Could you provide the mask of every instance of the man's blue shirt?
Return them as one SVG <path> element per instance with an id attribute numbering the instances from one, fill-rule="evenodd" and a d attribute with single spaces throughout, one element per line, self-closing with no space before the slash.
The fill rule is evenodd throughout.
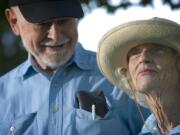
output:
<path id="1" fill-rule="evenodd" d="M 132 100 L 128 98 L 128 96 L 117 89 L 105 79 L 99 71 L 97 66 L 95 53 L 83 49 L 81 45 L 78 44 L 72 59 L 65 65 L 59 68 L 53 76 L 50 76 L 36 68 L 32 63 L 31 57 L 26 61 L 5 75 L 0 78 L 0 135 L 7 135 L 11 134 L 16 135 L 131 135 L 135 135 L 140 131 L 143 123 Z M 99 118 L 92 120 L 92 113 L 78 108 L 76 98 L 75 96 L 76 92 L 82 90 L 92 92 L 96 90 L 102 90 L 105 95 L 109 110 L 104 118 Z M 143 110 L 146 117 L 149 111 Z"/>

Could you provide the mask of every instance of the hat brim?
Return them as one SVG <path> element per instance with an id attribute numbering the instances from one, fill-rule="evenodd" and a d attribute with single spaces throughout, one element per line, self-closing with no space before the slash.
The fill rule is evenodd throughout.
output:
<path id="1" fill-rule="evenodd" d="M 25 19 L 30 22 L 35 23 L 39 23 L 53 19 L 63 17 L 67 17 L 80 18 L 84 16 L 84 14 L 81 6 L 79 2 L 80 1 L 71 1 L 70 2 L 66 1 L 55 1 L 39 2 L 26 4 L 22 5 L 19 5 L 19 8 Z"/>
<path id="2" fill-rule="evenodd" d="M 105 34 L 101 40 L 100 40 L 98 49 L 97 56 L 98 65 L 101 71 L 109 81 L 110 81 L 119 88 L 123 90 L 127 93 L 132 93 L 132 90 L 131 92 L 126 89 L 122 81 L 121 83 L 118 75 L 117 77 L 117 72 L 116 72 L 118 68 L 123 69 L 128 69 L 127 56 L 128 52 L 133 48 L 138 45 L 146 43 L 153 43 L 158 44 L 172 48 L 173 48 L 179 52 L 180 52 L 180 27 L 178 24 L 162 19 L 152 19 L 150 20 L 142 20 L 130 22 L 118 26 L 114 28 Z M 139 100 L 144 102 L 144 97 L 141 97 L 143 98 Z M 139 103 L 143 105 L 145 104 L 143 103 Z M 141 96 L 143 95 L 142 93 Z"/>

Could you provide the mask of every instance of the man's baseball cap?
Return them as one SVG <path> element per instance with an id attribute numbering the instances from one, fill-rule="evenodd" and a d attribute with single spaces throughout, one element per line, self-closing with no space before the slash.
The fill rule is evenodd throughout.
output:
<path id="1" fill-rule="evenodd" d="M 69 17 L 80 18 L 84 16 L 84 14 L 80 3 L 79 0 L 9 0 L 9 5 L 10 7 L 14 6 L 18 6 L 22 14 L 27 21 L 34 23 L 40 23 L 44 21 L 61 17 Z"/>

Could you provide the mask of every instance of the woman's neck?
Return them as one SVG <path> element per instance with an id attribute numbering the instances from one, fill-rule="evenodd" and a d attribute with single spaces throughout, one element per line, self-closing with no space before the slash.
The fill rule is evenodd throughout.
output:
<path id="1" fill-rule="evenodd" d="M 176 126 L 180 124 L 180 113 L 179 115 L 180 109 L 180 105 L 179 107 L 180 99 L 180 89 L 176 90 L 177 89 L 170 89 L 166 90 L 161 90 L 161 92 L 158 90 L 152 91 L 147 94 L 146 93 L 146 98 L 149 105 L 156 118 L 157 121 L 157 125 L 161 133 L 165 135 L 165 134 L 169 133 L 170 130 Z"/>

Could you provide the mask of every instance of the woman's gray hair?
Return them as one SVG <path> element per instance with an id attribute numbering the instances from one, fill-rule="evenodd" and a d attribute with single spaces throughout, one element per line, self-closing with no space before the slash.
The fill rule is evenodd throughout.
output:
<path id="1" fill-rule="evenodd" d="M 143 94 L 136 91 L 134 86 L 132 82 L 132 80 L 128 71 L 128 69 L 124 68 L 118 68 L 115 70 L 115 74 L 119 81 L 118 83 L 120 84 L 118 85 L 120 89 L 125 91 L 133 100 L 141 105 L 146 107 L 149 108 L 147 102 L 146 104 L 146 100 L 144 96 L 142 96 Z"/>

